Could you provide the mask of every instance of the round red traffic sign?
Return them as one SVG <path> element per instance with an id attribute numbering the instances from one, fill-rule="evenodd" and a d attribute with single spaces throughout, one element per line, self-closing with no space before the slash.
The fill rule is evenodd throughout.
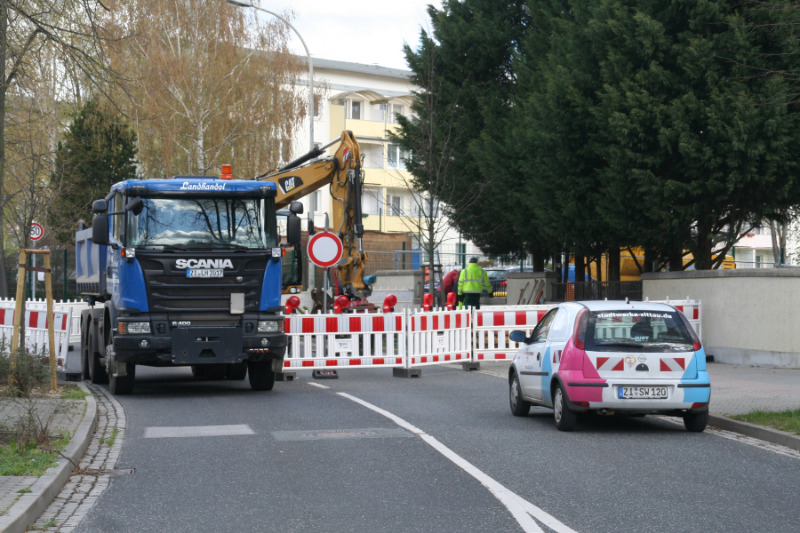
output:
<path id="1" fill-rule="evenodd" d="M 36 241 L 42 238 L 44 234 L 43 228 L 40 224 L 36 222 L 32 222 L 30 233 L 30 238 L 32 241 Z"/>
<path id="2" fill-rule="evenodd" d="M 329 267 L 337 263 L 341 259 L 343 251 L 343 246 L 341 241 L 335 234 L 328 232 L 321 232 L 312 236 L 308 243 L 307 252 L 311 261 L 318 266 L 325 268 Z"/>

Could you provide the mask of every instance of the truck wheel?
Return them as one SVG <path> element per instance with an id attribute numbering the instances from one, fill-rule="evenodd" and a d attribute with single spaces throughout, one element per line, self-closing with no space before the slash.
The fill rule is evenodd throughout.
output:
<path id="1" fill-rule="evenodd" d="M 104 366 L 100 362 L 100 355 L 97 351 L 96 346 L 96 340 L 90 332 L 88 343 L 88 364 L 90 380 L 94 384 L 104 384 L 108 382 L 108 375 Z"/>
<path id="2" fill-rule="evenodd" d="M 272 390 L 275 380 L 275 375 L 272 369 L 270 361 L 248 361 L 247 366 L 249 379 L 252 390 L 263 391 L 267 391 Z"/>
<path id="3" fill-rule="evenodd" d="M 577 413 L 570 410 L 567 404 L 567 397 L 562 384 L 559 384 L 555 392 L 554 399 L 554 418 L 557 429 L 561 431 L 571 431 L 577 423 Z"/>
<path id="4" fill-rule="evenodd" d="M 193 377 L 198 378 L 204 378 L 205 376 L 205 365 L 191 365 L 191 370 Z"/>
<path id="5" fill-rule="evenodd" d="M 88 340 L 82 337 L 81 344 L 81 367 L 82 371 L 81 375 L 84 380 L 89 380 L 91 376 L 90 377 L 89 362 L 89 353 Z"/>
<path id="6" fill-rule="evenodd" d="M 225 379 L 226 374 L 227 366 L 226 364 L 211 364 L 209 365 L 204 365 L 204 371 L 203 375 L 205 379 L 212 380 L 221 380 Z"/>
<path id="7" fill-rule="evenodd" d="M 230 380 L 242 380 L 245 378 L 247 371 L 247 365 L 245 361 L 241 363 L 231 364 L 226 365 L 226 378 Z"/>
<path id="8" fill-rule="evenodd" d="M 113 395 L 127 395 L 132 393 L 135 379 L 135 364 L 131 363 L 117 363 L 117 366 L 126 365 L 127 375 L 122 377 L 118 377 L 111 374 L 109 377 L 109 389 Z"/>

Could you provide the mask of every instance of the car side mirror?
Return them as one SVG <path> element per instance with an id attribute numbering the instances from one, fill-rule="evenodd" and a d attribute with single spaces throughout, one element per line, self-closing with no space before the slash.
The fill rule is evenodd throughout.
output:
<path id="1" fill-rule="evenodd" d="M 509 339 L 514 342 L 523 343 L 528 343 L 528 338 L 523 330 L 514 330 L 509 333 Z"/>

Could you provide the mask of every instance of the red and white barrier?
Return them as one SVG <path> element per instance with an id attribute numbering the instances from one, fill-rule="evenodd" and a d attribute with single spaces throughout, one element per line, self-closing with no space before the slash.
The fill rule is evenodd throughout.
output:
<path id="1" fill-rule="evenodd" d="M 475 321 L 473 329 L 473 358 L 474 362 L 512 360 L 520 345 L 508 339 L 508 334 L 514 330 L 524 330 L 528 336 L 538 322 L 554 305 L 526 305 L 522 306 L 493 306 L 475 310 Z"/>
<path id="2" fill-rule="evenodd" d="M 45 310 L 26 310 L 25 323 L 25 348 L 34 353 L 49 354 L 49 340 L 47 314 Z M 64 310 L 54 311 L 54 319 L 53 324 L 56 354 L 57 358 L 65 359 L 68 352 L 71 323 L 72 309 L 68 307 Z M 0 338 L 5 346 L 10 346 L 12 337 L 15 312 L 15 308 L 0 307 Z"/>
<path id="3" fill-rule="evenodd" d="M 521 345 L 509 340 L 508 335 L 512 330 L 523 330 L 529 335 L 543 316 L 556 305 L 488 306 L 478 310 L 436 310 L 395 313 L 292 315 L 285 318 L 285 328 L 291 342 L 284 363 L 284 370 L 296 369 L 394 367 L 405 368 L 462 362 L 505 361 L 512 360 Z M 661 301 L 674 306 L 685 314 L 696 331 L 700 332 L 700 303 L 689 299 L 676 301 Z"/>
<path id="4" fill-rule="evenodd" d="M 285 318 L 285 330 L 291 340 L 284 362 L 284 370 L 303 368 L 317 369 L 321 368 L 386 367 L 406 367 L 406 317 L 405 313 L 365 313 L 359 314 L 291 315 Z"/>
<path id="5" fill-rule="evenodd" d="M 472 315 L 469 310 L 436 310 L 419 312 L 409 316 L 408 349 L 408 367 L 412 367 L 458 362 L 468 362 L 472 361 L 471 338 Z"/>

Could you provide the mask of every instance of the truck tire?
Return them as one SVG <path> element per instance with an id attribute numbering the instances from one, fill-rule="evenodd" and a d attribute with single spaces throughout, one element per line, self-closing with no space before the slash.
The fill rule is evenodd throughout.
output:
<path id="1" fill-rule="evenodd" d="M 135 379 L 135 364 L 131 363 L 117 363 L 117 365 L 126 365 L 127 375 L 123 377 L 118 377 L 111 374 L 109 377 L 109 389 L 113 395 L 128 395 L 132 393 Z"/>
<path id="2" fill-rule="evenodd" d="M 275 374 L 269 361 L 248 361 L 247 366 L 249 379 L 252 390 L 263 391 L 267 391 L 272 390 L 275 380 Z"/>
<path id="3" fill-rule="evenodd" d="M 89 352 L 88 341 L 85 334 L 83 335 L 81 341 L 81 367 L 82 371 L 81 374 L 83 380 L 89 380 L 91 376 L 90 377 L 89 364 Z"/>
<path id="4" fill-rule="evenodd" d="M 226 378 L 230 380 L 243 380 L 246 376 L 247 370 L 247 366 L 246 362 L 231 364 L 226 365 Z"/>
<path id="5" fill-rule="evenodd" d="M 90 330 L 88 337 L 88 361 L 89 375 L 90 379 L 93 384 L 103 384 L 108 383 L 108 375 L 104 366 L 100 361 L 100 355 L 97 351 L 98 342 L 97 344 L 96 334 L 94 336 Z"/>

